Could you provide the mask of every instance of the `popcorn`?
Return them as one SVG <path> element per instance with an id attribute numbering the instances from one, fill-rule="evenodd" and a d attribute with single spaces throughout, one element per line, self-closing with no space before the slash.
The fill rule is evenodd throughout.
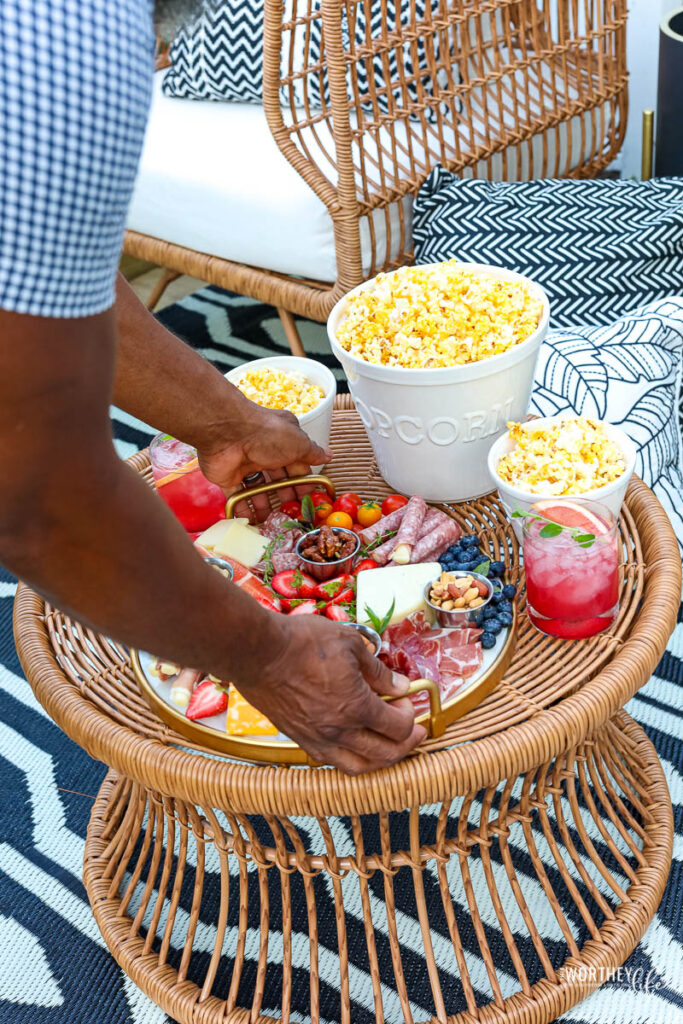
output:
<path id="1" fill-rule="evenodd" d="M 511 438 L 516 442 L 516 447 L 499 461 L 496 472 L 504 481 L 531 493 L 551 496 L 566 495 L 578 495 L 603 486 L 617 479 L 626 469 L 625 458 L 620 448 L 605 435 L 603 425 L 598 421 L 583 417 L 563 419 L 551 425 L 534 428 L 533 424 L 507 423 Z"/>
<path id="2" fill-rule="evenodd" d="M 263 367 L 244 373 L 235 384 L 247 398 L 260 405 L 272 409 L 286 409 L 299 416 L 316 408 L 325 397 L 323 389 L 307 380 L 305 376 L 298 372 L 285 372 L 277 368 Z"/>
<path id="3" fill-rule="evenodd" d="M 526 282 L 498 279 L 487 273 L 460 269 L 453 259 L 434 267 L 403 267 L 391 275 L 381 274 L 367 287 L 347 299 L 347 315 L 337 329 L 338 344 L 352 355 L 372 363 L 409 369 L 438 368 L 473 362 L 504 352 L 529 337 L 537 329 L 542 313 L 542 302 Z"/>

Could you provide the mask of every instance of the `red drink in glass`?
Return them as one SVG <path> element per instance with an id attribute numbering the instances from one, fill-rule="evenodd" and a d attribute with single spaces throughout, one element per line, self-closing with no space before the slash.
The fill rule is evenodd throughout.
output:
<path id="1" fill-rule="evenodd" d="M 529 517 L 525 520 L 523 545 L 528 615 L 534 626 L 544 633 L 565 638 L 584 638 L 598 633 L 612 626 L 618 611 L 619 595 L 618 550 L 615 520 L 610 511 L 597 503 L 575 498 L 567 499 L 558 498 L 538 503 L 530 510 L 536 518 Z"/>
<path id="2" fill-rule="evenodd" d="M 168 435 L 159 434 L 150 443 L 150 455 L 155 483 L 158 493 L 187 531 L 191 533 L 200 533 L 224 516 L 226 498 L 220 488 L 206 479 L 199 468 L 196 449 Z"/>

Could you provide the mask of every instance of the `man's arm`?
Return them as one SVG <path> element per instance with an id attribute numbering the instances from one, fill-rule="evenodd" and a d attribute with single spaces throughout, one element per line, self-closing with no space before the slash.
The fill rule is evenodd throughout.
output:
<path id="1" fill-rule="evenodd" d="M 425 733 L 413 723 L 412 707 L 386 704 L 371 692 L 401 694 L 387 669 L 369 654 L 354 632 L 325 621 L 288 620 L 269 612 L 204 564 L 178 523 L 148 487 L 114 453 L 108 416 L 115 362 L 116 328 L 112 311 L 81 319 L 57 320 L 0 311 L 0 561 L 67 612 L 112 637 L 235 682 L 252 702 L 315 757 L 354 772 L 387 764 L 405 755 Z"/>
<path id="2" fill-rule="evenodd" d="M 118 331 L 118 344 L 114 390 L 114 403 L 141 419 L 197 448 L 204 473 L 228 493 L 235 490 L 246 475 L 261 470 L 279 471 L 284 467 L 293 475 L 307 472 L 310 466 L 328 462 L 330 455 L 309 439 L 299 427 L 295 417 L 290 413 L 265 409 L 250 401 L 205 359 L 160 324 L 141 302 L 120 273 L 117 280 L 116 308 Z"/>

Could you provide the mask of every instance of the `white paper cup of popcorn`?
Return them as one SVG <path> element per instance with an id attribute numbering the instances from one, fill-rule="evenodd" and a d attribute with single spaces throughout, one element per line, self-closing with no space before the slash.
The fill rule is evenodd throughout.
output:
<path id="1" fill-rule="evenodd" d="M 328 448 L 336 389 L 336 378 L 325 365 L 313 359 L 291 356 L 273 356 L 247 362 L 226 373 L 225 377 L 244 392 L 250 399 L 270 408 L 288 408 L 296 415 L 301 427 L 312 440 L 324 448 Z M 287 382 L 282 375 L 290 379 L 289 396 Z M 318 471 L 323 467 L 317 466 L 312 469 Z M 275 404 L 269 404 L 269 388 L 271 401 Z"/>
<path id="2" fill-rule="evenodd" d="M 496 266 L 454 262 L 399 269 L 357 287 L 335 305 L 327 322 L 332 350 L 344 369 L 355 405 L 368 433 L 382 477 L 397 491 L 420 495 L 431 501 L 460 501 L 479 497 L 492 489 L 486 458 L 492 442 L 506 430 L 507 421 L 525 417 L 532 386 L 538 349 L 548 328 L 549 304 L 545 292 L 528 278 Z M 427 337 L 431 322 L 421 318 L 425 308 L 424 289 L 415 281 L 399 284 L 410 273 L 420 279 L 422 273 L 433 274 L 430 296 L 435 301 L 434 281 L 443 292 L 432 333 L 450 329 L 455 321 L 445 319 L 452 301 L 460 333 L 435 342 Z M 387 326 L 395 343 L 352 342 L 349 347 L 350 324 L 360 339 L 366 330 L 387 338 L 385 316 L 387 309 L 394 320 Z M 485 340 L 481 313 L 484 307 L 495 311 L 496 319 L 487 321 Z M 460 301 L 458 289 L 467 284 L 467 302 Z M 408 321 L 414 332 L 408 336 L 403 328 Z M 472 317 L 471 326 L 465 326 L 465 312 Z M 417 331 L 420 325 L 429 328 L 421 337 Z M 467 335 L 477 329 L 479 340 Z M 371 297 L 355 298 L 370 290 Z M 444 365 L 424 365 L 431 360 Z"/>

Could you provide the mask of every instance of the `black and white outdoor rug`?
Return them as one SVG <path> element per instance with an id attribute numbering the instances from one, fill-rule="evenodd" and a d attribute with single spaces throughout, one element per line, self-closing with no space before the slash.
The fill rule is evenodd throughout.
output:
<path id="1" fill-rule="evenodd" d="M 38 705 L 22 673 L 13 646 L 11 620 L 15 581 L 0 569 L 0 1024 L 166 1024 L 168 1018 L 130 983 L 106 950 L 91 914 L 81 880 L 83 846 L 91 804 L 106 771 L 63 735 Z M 616 978 L 560 1019 L 583 1024 L 681 1024 L 683 1015 L 683 606 L 668 649 L 654 676 L 626 708 L 641 723 L 656 746 L 666 774 L 674 807 L 676 831 L 671 879 L 658 912 L 639 947 Z M 160 314 L 163 320 L 223 369 L 273 351 L 289 351 L 275 309 L 208 288 Z M 150 429 L 114 410 L 114 431 L 120 455 L 126 456 L 149 441 Z M 370 1024 L 374 1017 L 370 979 L 360 966 L 353 972 L 353 1024 Z M 322 325 L 300 322 L 306 350 L 334 367 Z M 336 933 L 333 913 L 328 924 L 321 919 L 320 941 L 332 963 L 321 962 L 321 974 L 334 978 Z M 419 959 L 421 951 L 418 923 L 406 916 L 402 938 Z M 419 990 L 410 993 L 417 1011 L 430 1004 Z M 335 1024 L 333 1015 L 326 1015 L 324 990 L 322 1012 L 326 1024 Z M 392 1015 L 387 1024 L 400 1024 L 400 1016 Z M 328 1006 L 335 1006 L 335 993 L 330 992 Z M 307 1002 L 308 987 L 303 985 L 302 1002 Z M 276 1011 L 277 1002 L 262 1012 Z"/>

